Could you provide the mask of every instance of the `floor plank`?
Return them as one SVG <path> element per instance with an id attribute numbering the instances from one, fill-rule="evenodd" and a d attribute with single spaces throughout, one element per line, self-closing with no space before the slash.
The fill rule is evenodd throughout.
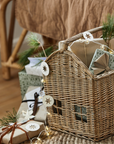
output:
<path id="1" fill-rule="evenodd" d="M 11 74 L 12 76 L 11 80 L 6 81 L 6 80 L 3 79 L 1 73 L 2 75 L 1 69 L 0 67 L 0 117 L 1 119 L 4 115 L 5 117 L 6 111 L 12 111 L 12 110 L 14 107 L 17 111 L 21 103 L 21 95 L 19 81 L 18 74 L 18 70 L 14 69 L 11 70 Z"/>

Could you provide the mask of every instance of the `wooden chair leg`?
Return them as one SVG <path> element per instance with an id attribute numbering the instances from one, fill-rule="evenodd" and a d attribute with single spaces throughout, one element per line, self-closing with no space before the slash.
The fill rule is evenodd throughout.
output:
<path id="1" fill-rule="evenodd" d="M 1 39 L 1 58 L 2 62 L 6 62 L 8 60 L 9 54 L 7 42 L 6 26 L 5 16 L 6 10 L 6 8 L 7 4 L 12 0 L 9 0 L 5 1 L 7 0 L 3 1 L 0 3 L 0 25 Z M 10 79 L 10 69 L 7 67 L 2 67 L 2 72 L 3 78 L 7 80 Z"/>
<path id="2" fill-rule="evenodd" d="M 12 50 L 13 37 L 15 24 L 15 0 L 13 0 L 12 3 L 12 8 L 10 22 L 9 34 L 8 39 L 8 46 L 9 54 L 11 54 Z"/>
<path id="3" fill-rule="evenodd" d="M 24 28 L 17 43 L 8 61 L 9 63 L 13 63 L 15 60 L 17 56 L 17 54 L 21 46 L 26 35 L 28 31 L 25 29 Z"/>

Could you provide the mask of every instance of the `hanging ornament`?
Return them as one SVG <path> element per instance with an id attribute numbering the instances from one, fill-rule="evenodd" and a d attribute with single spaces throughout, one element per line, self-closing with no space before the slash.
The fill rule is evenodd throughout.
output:
<path id="1" fill-rule="evenodd" d="M 42 62 L 41 65 L 41 73 L 42 71 L 43 75 L 48 76 L 49 74 L 49 67 L 47 63 L 46 62 Z"/>
<path id="2" fill-rule="evenodd" d="M 93 40 L 93 36 L 90 32 L 86 31 L 87 32 L 83 32 L 83 36 L 85 39 L 86 40 L 91 40 L 92 41 Z"/>
<path id="3" fill-rule="evenodd" d="M 34 123 L 29 123 L 26 125 L 26 129 L 29 131 L 37 131 L 40 127 L 38 124 Z"/>
<path id="4" fill-rule="evenodd" d="M 23 115 L 25 120 L 28 120 L 33 118 L 36 117 L 32 115 L 33 111 L 34 110 L 27 111 L 29 110 L 25 111 L 22 111 L 22 115 Z"/>
<path id="5" fill-rule="evenodd" d="M 47 95 L 43 97 L 43 103 L 46 107 L 50 107 L 54 104 L 54 100 L 53 97 L 52 97 L 48 95 Z"/>

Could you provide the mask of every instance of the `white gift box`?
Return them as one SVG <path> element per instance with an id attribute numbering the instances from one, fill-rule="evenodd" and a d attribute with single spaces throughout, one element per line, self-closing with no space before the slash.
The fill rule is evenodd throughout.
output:
<path id="1" fill-rule="evenodd" d="M 29 64 L 25 66 L 26 73 L 29 74 L 33 75 L 42 76 L 41 67 L 40 69 L 41 62 L 39 65 L 35 66 L 37 64 L 42 60 L 43 61 L 47 58 L 45 57 L 38 57 L 36 58 L 30 57 L 28 58 L 30 62 Z"/>

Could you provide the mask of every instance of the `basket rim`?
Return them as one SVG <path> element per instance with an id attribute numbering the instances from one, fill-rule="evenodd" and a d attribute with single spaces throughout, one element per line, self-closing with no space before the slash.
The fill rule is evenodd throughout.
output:
<path id="1" fill-rule="evenodd" d="M 64 53 L 68 54 L 73 58 L 76 63 L 78 63 L 82 68 L 83 66 L 84 71 L 92 78 L 94 78 L 94 76 L 90 71 L 88 67 L 77 57 L 74 53 L 68 50 L 65 50 Z M 54 52 L 44 61 L 46 62 L 53 56 L 57 54 L 58 53 L 62 53 L 60 52 L 62 51 L 58 50 Z"/>
<path id="2" fill-rule="evenodd" d="M 108 72 L 102 73 L 104 74 L 97 75 L 93 75 L 90 71 L 88 67 L 79 59 L 81 58 L 79 58 L 72 52 L 68 50 L 63 51 L 67 54 L 69 54 L 76 62 L 77 63 L 81 66 L 82 66 L 85 72 L 94 80 L 98 80 L 109 76 L 113 74 L 114 74 L 114 70 L 112 70 Z M 46 62 L 53 56 L 57 54 L 58 53 L 62 53 L 60 52 L 62 51 L 58 50 L 54 52 L 48 57 L 47 58 L 45 61 Z"/>

